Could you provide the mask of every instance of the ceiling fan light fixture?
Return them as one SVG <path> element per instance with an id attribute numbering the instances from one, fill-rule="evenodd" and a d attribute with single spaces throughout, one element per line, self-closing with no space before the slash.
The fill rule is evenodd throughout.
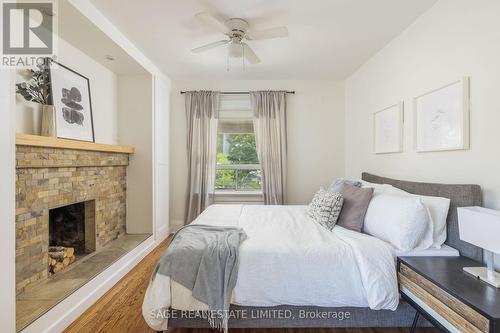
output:
<path id="1" fill-rule="evenodd" d="M 227 39 L 222 40 L 208 44 L 192 49 L 192 52 L 197 53 L 204 52 L 222 45 L 227 45 L 227 63 L 229 69 L 229 58 L 238 58 L 242 59 L 244 65 L 245 61 L 253 65 L 260 63 L 260 59 L 246 42 L 248 40 L 259 40 L 288 37 L 288 30 L 284 26 L 255 31 L 250 29 L 249 32 L 249 23 L 245 20 L 241 18 L 230 18 L 224 21 L 218 19 L 206 12 L 202 12 L 195 15 L 197 19 L 204 23 L 212 29 L 223 33 Z"/>
<path id="2" fill-rule="evenodd" d="M 243 57 L 243 46 L 241 43 L 237 42 L 231 42 L 228 46 L 228 53 L 230 57 L 235 58 L 239 58 Z"/>

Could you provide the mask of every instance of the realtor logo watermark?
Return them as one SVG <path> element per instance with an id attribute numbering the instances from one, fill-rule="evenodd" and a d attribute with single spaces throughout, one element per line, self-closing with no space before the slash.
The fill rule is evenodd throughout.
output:
<path id="1" fill-rule="evenodd" d="M 56 0 L 34 1 L 7 1 L 3 0 L 1 3 L 2 31 L 1 35 L 2 41 L 2 56 L 1 67 L 6 68 L 23 68 L 32 67 L 38 64 L 47 62 L 47 58 L 55 58 L 57 37 L 56 36 L 57 20 L 55 16 L 55 12 L 57 5 Z"/>

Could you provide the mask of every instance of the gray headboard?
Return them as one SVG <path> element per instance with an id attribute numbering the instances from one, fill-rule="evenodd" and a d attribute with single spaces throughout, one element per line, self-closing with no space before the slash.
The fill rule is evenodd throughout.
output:
<path id="1" fill-rule="evenodd" d="M 369 182 L 381 184 L 389 184 L 410 193 L 421 195 L 445 197 L 451 200 L 449 213 L 447 219 L 447 237 L 446 244 L 458 250 L 461 255 L 480 261 L 483 261 L 483 252 L 481 248 L 468 243 L 464 242 L 459 239 L 459 234 L 457 214 L 457 207 L 470 206 L 482 206 L 482 197 L 480 185 L 473 185 L 426 183 L 397 180 L 374 175 L 364 172 L 362 175 L 362 179 Z"/>

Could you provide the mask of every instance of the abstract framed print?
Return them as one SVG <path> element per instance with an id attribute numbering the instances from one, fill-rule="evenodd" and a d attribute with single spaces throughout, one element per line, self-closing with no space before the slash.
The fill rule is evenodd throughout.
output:
<path id="1" fill-rule="evenodd" d="M 90 91 L 90 84 L 88 78 L 65 66 L 52 60 L 50 66 L 51 94 L 55 112 L 55 118 L 56 136 L 60 138 L 94 142 L 94 132 Z"/>
<path id="2" fill-rule="evenodd" d="M 415 147 L 417 152 L 439 151 L 469 149 L 469 78 L 465 78 L 458 80 L 414 98 L 414 121 Z"/>

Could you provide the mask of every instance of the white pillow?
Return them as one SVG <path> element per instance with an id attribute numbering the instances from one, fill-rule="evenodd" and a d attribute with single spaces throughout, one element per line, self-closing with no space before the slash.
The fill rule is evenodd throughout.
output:
<path id="1" fill-rule="evenodd" d="M 431 217 L 431 221 L 433 229 L 433 243 L 432 247 L 439 248 L 443 245 L 446 240 L 447 236 L 447 219 L 450 203 L 450 199 L 441 197 L 417 195 L 409 193 L 405 191 L 389 185 L 391 187 L 385 189 L 384 193 L 391 193 L 395 194 L 411 196 L 420 198 L 424 204 L 428 209 Z"/>
<path id="2" fill-rule="evenodd" d="M 383 193 L 384 192 L 389 188 L 394 186 L 392 186 L 388 184 L 384 184 L 372 183 L 362 180 L 360 180 L 361 184 L 362 184 L 362 188 L 374 188 L 374 195 Z"/>
<path id="3" fill-rule="evenodd" d="M 425 206 L 420 198 L 409 196 L 382 193 L 373 196 L 365 216 L 363 231 L 368 234 L 372 235 L 393 245 L 396 249 L 404 251 L 417 250 L 423 250 L 432 246 L 433 242 L 433 231 L 428 210 Z"/>

